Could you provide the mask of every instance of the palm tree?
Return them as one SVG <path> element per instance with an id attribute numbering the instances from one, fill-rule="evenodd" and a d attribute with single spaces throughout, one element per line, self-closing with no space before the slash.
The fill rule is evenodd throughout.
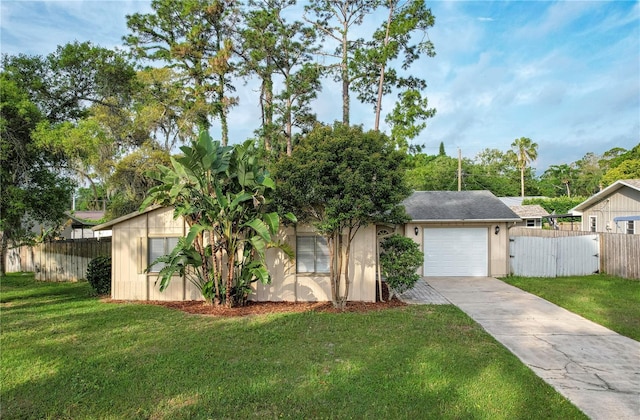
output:
<path id="1" fill-rule="evenodd" d="M 515 154 L 516 165 L 520 169 L 521 183 L 521 196 L 525 197 L 524 176 L 525 170 L 530 163 L 536 160 L 538 153 L 537 154 L 538 144 L 526 137 L 522 137 L 516 140 L 511 144 L 512 150 Z"/>

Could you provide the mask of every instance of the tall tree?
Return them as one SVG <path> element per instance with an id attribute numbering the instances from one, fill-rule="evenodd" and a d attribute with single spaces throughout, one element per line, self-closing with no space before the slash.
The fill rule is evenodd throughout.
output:
<path id="1" fill-rule="evenodd" d="M 148 175 L 160 165 L 168 166 L 171 164 L 169 152 L 161 148 L 157 148 L 153 143 L 146 143 L 138 149 L 125 156 L 116 163 L 113 174 L 109 178 L 107 184 L 109 196 L 109 202 L 105 216 L 110 220 L 138 210 L 150 189 L 160 183 Z"/>
<path id="2" fill-rule="evenodd" d="M 245 12 L 244 19 L 245 26 L 239 34 L 240 38 L 238 53 L 242 58 L 242 73 L 249 76 L 256 75 L 260 81 L 260 104 L 262 112 L 262 124 L 259 134 L 263 138 L 266 151 L 278 148 L 278 140 L 283 134 L 287 154 L 291 154 L 294 127 L 304 129 L 309 128 L 316 119 L 310 108 L 310 101 L 316 97 L 320 89 L 319 68 L 312 63 L 312 54 L 317 48 L 315 31 L 298 20 L 290 23 L 284 18 L 288 8 L 295 5 L 295 0 L 263 0 L 249 2 L 250 8 Z"/>
<path id="3" fill-rule="evenodd" d="M 515 139 L 511 145 L 512 150 L 510 151 L 517 166 L 520 171 L 521 197 L 525 197 L 525 171 L 530 164 L 537 159 L 538 151 L 538 144 L 534 142 L 530 139 L 522 136 L 521 138 Z"/>
<path id="4" fill-rule="evenodd" d="M 588 152 L 579 160 L 574 163 L 577 172 L 577 176 L 574 185 L 574 194 L 588 197 L 598 192 L 602 187 L 602 176 L 604 175 L 605 169 L 602 165 L 602 157 L 596 153 Z"/>
<path id="5" fill-rule="evenodd" d="M 199 127 L 205 131 L 211 126 L 210 115 L 216 116 L 220 120 L 222 143 L 228 144 L 228 126 L 227 115 L 230 107 L 237 103 L 237 98 L 228 95 L 235 90 L 229 77 L 233 69 L 231 60 L 233 52 L 231 35 L 237 19 L 237 2 L 233 0 L 153 0 L 151 4 L 153 12 L 149 14 L 138 13 L 127 16 L 127 25 L 131 33 L 124 38 L 138 59 L 163 62 L 180 74 L 183 84 L 188 94 L 182 107 L 196 115 Z"/>
<path id="6" fill-rule="evenodd" d="M 149 136 L 132 121 L 129 104 L 139 88 L 133 66 L 122 52 L 95 46 L 88 42 L 74 42 L 60 47 L 46 57 L 21 55 L 3 57 L 3 67 L 8 75 L 27 93 L 29 98 L 38 108 L 43 116 L 34 130 L 33 139 L 40 147 L 64 161 L 66 169 L 74 171 L 93 186 L 95 173 L 103 179 L 111 172 L 114 157 L 125 150 L 142 144 Z"/>
<path id="7" fill-rule="evenodd" d="M 187 97 L 179 75 L 169 67 L 149 68 L 139 71 L 137 75 L 141 88 L 133 98 L 133 113 L 134 123 L 148 133 L 157 146 L 169 153 L 175 146 L 185 143 L 197 133 L 197 115 L 183 107 Z"/>
<path id="8" fill-rule="evenodd" d="M 0 75 L 0 183 L 1 187 L 0 192 L 0 275 L 4 275 L 6 270 L 5 265 L 7 251 L 10 246 L 33 240 L 36 233 L 33 229 L 35 224 L 43 224 L 49 227 L 58 227 L 70 202 L 73 185 L 68 178 L 60 176 L 54 171 L 52 158 L 34 145 L 31 136 L 31 131 L 42 116 L 36 105 L 31 102 L 27 93 L 3 71 Z"/>
<path id="9" fill-rule="evenodd" d="M 603 186 L 607 186 L 618 180 L 625 179 L 640 179 L 640 143 L 628 151 L 611 150 L 605 154 L 605 158 L 609 157 L 607 164 L 608 167 L 602 178 Z"/>
<path id="10" fill-rule="evenodd" d="M 338 45 L 333 52 L 323 52 L 327 56 L 336 59 L 338 63 L 329 65 L 335 79 L 341 83 L 342 91 L 342 124 L 350 125 L 350 94 L 352 79 L 351 65 L 354 53 L 365 43 L 363 38 L 354 38 L 355 27 L 361 25 L 366 16 L 372 13 L 380 4 L 380 0 L 311 0 L 305 8 L 305 19 L 314 25 L 320 36 L 324 39 L 328 39 Z"/>
<path id="11" fill-rule="evenodd" d="M 326 240 L 329 248 L 332 303 L 338 308 L 344 308 L 348 299 L 351 277 L 349 261 L 352 241 L 360 228 L 373 223 L 384 222 L 401 222 L 405 220 L 404 210 L 399 204 L 410 192 L 403 179 L 404 154 L 397 150 L 387 136 L 375 131 L 364 132 L 361 127 L 350 127 L 337 122 L 333 127 L 319 125 L 299 142 L 291 157 L 285 157 L 278 162 L 275 174 L 278 186 L 277 194 L 280 205 L 297 215 L 299 220 L 312 224 Z"/>
<path id="12" fill-rule="evenodd" d="M 559 165 L 552 165 L 542 174 L 541 179 L 542 185 L 547 184 L 551 186 L 551 190 L 546 194 L 552 197 L 560 195 L 565 195 L 570 198 L 572 193 L 572 187 L 577 177 L 577 171 L 573 165 L 565 164 L 561 164 Z M 558 194 L 560 190 L 562 193 Z"/>
<path id="13" fill-rule="evenodd" d="M 385 117 L 385 121 L 391 126 L 391 137 L 395 144 L 403 150 L 407 150 L 410 146 L 409 141 L 417 137 L 426 126 L 426 119 L 433 117 L 436 112 L 435 108 L 429 108 L 428 99 L 415 89 L 409 89 L 398 94 L 399 98 L 395 105 L 393 110 Z"/>
<path id="14" fill-rule="evenodd" d="M 448 190 L 452 191 L 457 189 L 457 159 L 446 156 L 433 156 L 421 155 L 423 158 L 414 160 L 414 166 L 406 171 L 405 177 L 410 187 L 415 190 Z"/>
<path id="15" fill-rule="evenodd" d="M 427 86 L 425 80 L 414 76 L 404 76 L 395 68 L 389 67 L 390 63 L 401 58 L 400 68 L 407 71 L 417 59 L 424 55 L 432 57 L 436 54 L 432 43 L 427 36 L 427 30 L 434 25 L 435 19 L 423 0 L 386 0 L 381 2 L 388 10 L 387 20 L 376 30 L 371 38 L 355 51 L 354 58 L 349 64 L 352 76 L 354 90 L 358 93 L 358 99 L 374 106 L 375 118 L 374 129 L 378 131 L 382 109 L 383 96 L 390 93 L 394 89 L 401 89 L 397 104 L 404 105 L 404 111 L 419 115 L 423 120 L 433 115 L 426 106 L 426 97 L 412 102 L 407 100 L 407 92 L 411 91 L 414 98 Z M 423 109 L 425 113 L 419 114 L 417 109 Z"/>
<path id="16" fill-rule="evenodd" d="M 59 47 L 52 53 L 45 57 L 24 55 L 10 56 L 3 56 L 3 68 L 19 86 L 27 92 L 30 99 L 41 111 L 45 119 L 53 124 L 68 121 L 77 121 L 89 115 L 89 108 L 94 105 L 101 105 L 107 108 L 109 112 L 116 114 L 128 106 L 132 94 L 136 88 L 135 70 L 123 52 L 96 46 L 88 42 L 74 42 Z"/>

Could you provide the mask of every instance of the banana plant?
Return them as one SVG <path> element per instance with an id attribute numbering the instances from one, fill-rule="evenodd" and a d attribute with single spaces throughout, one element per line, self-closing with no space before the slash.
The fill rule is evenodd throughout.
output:
<path id="1" fill-rule="evenodd" d="M 162 183 L 150 190 L 142 208 L 155 204 L 174 207 L 174 217 L 183 217 L 189 226 L 188 234 L 168 256 L 161 257 L 152 263 L 165 263 L 159 274 L 160 290 L 165 290 L 175 273 L 186 276 L 198 287 L 207 301 L 216 304 L 232 305 L 234 301 L 244 302 L 251 282 L 260 281 L 265 284 L 270 282 L 266 254 L 267 248 L 278 247 L 290 257 L 294 255 L 288 244 L 277 241 L 281 218 L 277 212 L 267 212 L 276 186 L 259 157 L 258 151 L 252 141 L 231 147 L 222 145 L 203 132 L 191 146 L 181 148 L 184 155 L 171 159 L 172 168 L 162 166 L 150 175 Z M 290 213 L 284 216 L 295 223 L 296 217 Z"/>

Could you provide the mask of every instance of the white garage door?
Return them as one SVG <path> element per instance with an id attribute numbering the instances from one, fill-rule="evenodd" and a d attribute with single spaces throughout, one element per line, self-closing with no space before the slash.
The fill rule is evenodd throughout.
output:
<path id="1" fill-rule="evenodd" d="M 488 228 L 424 228 L 424 276 L 488 276 Z"/>

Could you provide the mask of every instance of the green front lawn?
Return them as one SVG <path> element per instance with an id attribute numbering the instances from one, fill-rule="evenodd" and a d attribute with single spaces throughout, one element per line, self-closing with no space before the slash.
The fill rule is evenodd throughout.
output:
<path id="1" fill-rule="evenodd" d="M 560 306 L 632 339 L 640 341 L 640 281 L 605 275 L 547 278 L 508 277 L 502 280 L 521 289 L 541 297 Z"/>
<path id="2" fill-rule="evenodd" d="M 239 318 L 221 318 L 191 315 L 157 306 L 105 303 L 90 295 L 87 283 L 36 283 L 31 275 L 13 275 L 0 279 L 1 324 L 0 395 L 1 418 L 375 418 L 475 418 L 492 419 L 535 418 L 585 418 L 582 413 L 529 370 L 455 306 L 413 306 L 377 312 L 332 314 L 318 313 L 277 314 Z"/>

